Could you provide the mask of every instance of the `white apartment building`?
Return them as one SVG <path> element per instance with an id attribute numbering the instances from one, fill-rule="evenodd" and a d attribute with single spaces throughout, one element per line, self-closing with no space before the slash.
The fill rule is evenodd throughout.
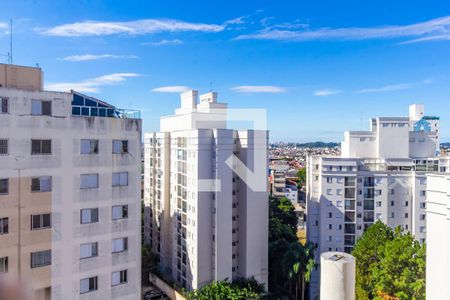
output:
<path id="1" fill-rule="evenodd" d="M 449 233 L 450 227 L 450 175 L 446 174 L 431 174 L 428 176 L 427 189 L 427 206 L 426 213 L 427 217 L 426 258 L 426 293 L 427 299 L 431 300 L 450 299 L 450 287 L 447 280 L 450 278 L 450 260 L 449 256 L 450 250 L 450 237 Z"/>
<path id="2" fill-rule="evenodd" d="M 378 219 L 392 227 L 401 226 L 410 231 L 420 242 L 425 242 L 426 234 L 426 217 L 425 206 L 427 183 L 426 172 L 444 171 L 448 164 L 447 159 L 437 157 L 439 146 L 439 118 L 424 115 L 424 105 L 411 105 L 409 117 L 380 117 L 372 119 L 370 131 L 357 131 L 345 132 L 345 138 L 342 144 L 342 154 L 338 157 L 317 156 L 309 157 L 307 167 L 307 239 L 318 244 L 317 258 L 322 252 L 333 251 L 351 252 L 358 237 Z M 313 275 L 311 286 L 311 295 L 317 295 L 319 288 L 319 271 Z"/>
<path id="3" fill-rule="evenodd" d="M 100 100 L 73 91 L 68 93 L 43 91 L 42 69 L 0 64 L 0 272 L 0 276 L 23 281 L 23 289 L 30 287 L 36 299 L 139 299 L 141 286 L 140 273 L 140 247 L 141 243 L 140 226 L 140 180 L 141 124 L 138 113 L 121 110 Z"/>
<path id="4" fill-rule="evenodd" d="M 268 223 L 267 156 L 260 158 L 256 155 L 257 151 L 267 151 L 268 132 L 264 130 L 239 130 L 227 129 L 227 104 L 217 102 L 217 93 L 210 93 L 199 96 L 197 91 L 190 91 L 181 94 L 181 107 L 175 110 L 175 115 L 160 118 L 160 132 L 145 133 L 145 178 L 144 182 L 145 216 L 145 239 L 161 257 L 161 271 L 186 289 L 199 289 L 211 281 L 230 280 L 242 277 L 253 277 L 267 286 L 268 276 Z M 264 187 L 262 191 L 251 189 L 225 162 L 234 155 L 256 172 L 254 175 L 264 179 Z M 256 171 L 255 165 L 260 166 L 262 171 Z M 216 182 L 212 190 L 210 182 Z"/>

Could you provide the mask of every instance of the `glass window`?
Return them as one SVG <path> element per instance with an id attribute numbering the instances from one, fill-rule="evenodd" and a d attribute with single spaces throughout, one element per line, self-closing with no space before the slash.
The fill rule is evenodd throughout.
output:
<path id="1" fill-rule="evenodd" d="M 8 104 L 8 98 L 2 97 L 0 97 L 1 103 L 1 108 L 0 113 L 8 113 L 9 109 Z"/>
<path id="2" fill-rule="evenodd" d="M 0 155 L 5 155 L 9 153 L 8 142 L 8 140 L 6 139 L 0 139 Z"/>
<path id="3" fill-rule="evenodd" d="M 41 154 L 51 154 L 51 140 L 31 140 L 31 153 L 32 155 Z"/>
<path id="4" fill-rule="evenodd" d="M 9 220 L 6 216 L 6 218 L 0 218 L 0 235 L 9 233 Z"/>
<path id="5" fill-rule="evenodd" d="M 83 259 L 98 256 L 98 242 L 94 242 L 92 243 L 81 244 L 80 246 L 80 259 Z"/>
<path id="6" fill-rule="evenodd" d="M 113 206 L 112 209 L 112 219 L 115 220 L 121 219 L 128 218 L 128 205 L 121 205 L 117 206 Z"/>
<path id="7" fill-rule="evenodd" d="M 44 250 L 46 251 L 42 251 L 31 253 L 31 268 L 35 268 L 40 267 L 51 265 L 51 250 Z"/>
<path id="8" fill-rule="evenodd" d="M 81 209 L 80 214 L 80 223 L 82 224 L 86 224 L 98 222 L 98 208 L 90 208 L 86 209 Z"/>
<path id="9" fill-rule="evenodd" d="M 98 180 L 99 175 L 97 174 L 82 174 L 80 180 L 80 188 L 82 189 L 97 188 L 99 187 Z"/>
<path id="10" fill-rule="evenodd" d="M 128 172 L 119 172 L 117 173 L 113 173 L 112 176 L 112 186 L 127 186 L 128 184 Z"/>
<path id="11" fill-rule="evenodd" d="M 95 277 L 93 277 L 82 279 L 80 281 L 80 294 L 88 293 L 89 292 L 96 291 L 98 288 L 97 284 L 98 278 L 96 275 Z"/>
<path id="12" fill-rule="evenodd" d="M 126 140 L 113 140 L 113 154 L 119 154 L 128 153 L 128 141 Z"/>
<path id="13" fill-rule="evenodd" d="M 112 253 L 121 252 L 126 251 L 128 248 L 127 237 L 123 238 L 114 239 L 112 242 Z"/>
<path id="14" fill-rule="evenodd" d="M 122 284 L 127 283 L 127 270 L 121 270 L 123 271 L 113 272 L 112 275 L 112 286 L 118 285 Z"/>
<path id="15" fill-rule="evenodd" d="M 44 176 L 42 177 L 32 178 L 31 181 L 31 191 L 36 192 L 47 192 L 52 190 L 52 177 L 50 176 Z"/>
<path id="16" fill-rule="evenodd" d="M 82 139 L 80 143 L 81 148 L 80 153 L 83 154 L 98 154 L 98 140 Z"/>
<path id="17" fill-rule="evenodd" d="M 8 194 L 9 186 L 9 179 L 0 179 L 0 194 Z"/>
<path id="18" fill-rule="evenodd" d="M 31 114 L 34 115 L 51 115 L 51 101 L 31 100 Z"/>
<path id="19" fill-rule="evenodd" d="M 8 257 L 3 257 L 1 258 L 0 259 L 0 274 L 3 273 L 7 273 L 8 271 Z"/>
<path id="20" fill-rule="evenodd" d="M 51 228 L 51 215 L 49 212 L 48 214 L 32 215 L 31 218 L 31 230 L 33 230 Z"/>

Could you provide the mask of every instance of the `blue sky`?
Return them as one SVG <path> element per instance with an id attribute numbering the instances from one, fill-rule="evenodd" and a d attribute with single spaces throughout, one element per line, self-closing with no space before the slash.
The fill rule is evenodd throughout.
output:
<path id="1" fill-rule="evenodd" d="M 180 102 L 177 92 L 189 87 L 207 93 L 211 88 L 219 93 L 220 100 L 228 102 L 230 107 L 267 109 L 271 141 L 341 141 L 344 130 L 359 130 L 368 128 L 368 117 L 407 115 L 409 103 L 424 103 L 428 114 L 442 116 L 442 141 L 450 141 L 450 4 L 445 1 L 180 1 L 91 1 L 0 0 L 0 61 L 6 62 L 9 49 L 8 21 L 12 18 L 14 23 L 14 63 L 25 65 L 39 64 L 45 72 L 45 81 L 48 88 L 66 90 L 71 87 L 109 102 L 119 107 L 141 109 L 145 131 L 158 130 L 160 116 L 171 114 Z"/>

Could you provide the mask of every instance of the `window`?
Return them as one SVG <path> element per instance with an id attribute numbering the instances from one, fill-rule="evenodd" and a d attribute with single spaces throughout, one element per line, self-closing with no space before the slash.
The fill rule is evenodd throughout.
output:
<path id="1" fill-rule="evenodd" d="M 44 176 L 42 177 L 32 178 L 31 181 L 31 191 L 34 192 L 47 192 L 52 190 L 52 177 L 48 176 Z"/>
<path id="2" fill-rule="evenodd" d="M 51 140 L 31 140 L 31 153 L 32 155 L 45 154 L 51 154 Z"/>
<path id="3" fill-rule="evenodd" d="M 112 186 L 127 186 L 128 184 L 128 172 L 118 172 L 112 174 Z"/>
<path id="4" fill-rule="evenodd" d="M 97 174 L 82 174 L 80 180 L 81 178 L 80 184 L 80 188 L 82 189 L 97 188 L 99 187 L 98 180 L 99 175 Z"/>
<path id="5" fill-rule="evenodd" d="M 31 253 L 31 268 L 35 268 L 40 267 L 51 265 L 51 250 L 46 250 L 42 251 Z"/>
<path id="6" fill-rule="evenodd" d="M 331 230 L 332 230 L 332 224 L 328 224 L 328 229 Z"/>
<path id="7" fill-rule="evenodd" d="M 327 184 L 328 183 L 332 183 L 332 177 L 326 177 Z"/>
<path id="8" fill-rule="evenodd" d="M 8 144 L 8 140 L 6 139 L 0 139 L 0 155 L 5 155 L 9 153 Z"/>
<path id="9" fill-rule="evenodd" d="M 81 244 L 80 247 L 80 259 L 91 258 L 89 257 L 94 257 L 98 256 L 98 242 L 94 242 L 92 243 Z"/>
<path id="10" fill-rule="evenodd" d="M 328 214 L 329 219 L 330 218 L 332 218 L 332 213 L 330 211 Z"/>
<path id="11" fill-rule="evenodd" d="M 51 215 L 49 212 L 48 214 L 32 215 L 31 216 L 31 230 L 44 229 L 51 228 Z"/>
<path id="12" fill-rule="evenodd" d="M 421 214 L 420 216 L 420 220 L 422 220 L 422 221 L 426 219 L 426 215 L 425 214 Z"/>
<path id="13" fill-rule="evenodd" d="M 98 222 L 98 208 L 90 208 L 86 209 L 81 209 L 80 212 L 80 223 L 83 224 L 95 223 Z"/>
<path id="14" fill-rule="evenodd" d="M 3 273 L 7 273 L 8 271 L 8 257 L 3 257 L 1 258 L 0 259 L 0 274 Z"/>
<path id="15" fill-rule="evenodd" d="M 9 179 L 0 179 L 0 194 L 8 194 L 9 186 Z"/>
<path id="16" fill-rule="evenodd" d="M 8 113 L 8 109 L 9 107 L 8 102 L 8 98 L 2 97 L 0 97 L 1 103 L 1 108 L 0 113 Z"/>
<path id="17" fill-rule="evenodd" d="M 112 220 L 115 220 L 128 218 L 128 205 L 120 205 L 118 206 L 113 206 L 112 209 Z"/>
<path id="18" fill-rule="evenodd" d="M 426 195 L 426 191 L 424 190 L 422 191 L 420 191 L 420 196 L 425 197 Z"/>
<path id="19" fill-rule="evenodd" d="M 4 234 L 8 234 L 9 230 L 9 220 L 6 216 L 6 218 L 0 218 L 0 235 Z"/>
<path id="20" fill-rule="evenodd" d="M 118 285 L 122 284 L 127 283 L 127 270 L 121 270 L 123 271 L 113 272 L 112 275 L 112 286 Z"/>
<path id="21" fill-rule="evenodd" d="M 128 141 L 126 140 L 113 140 L 113 154 L 119 154 L 128 153 Z"/>
<path id="22" fill-rule="evenodd" d="M 83 154 L 98 154 L 98 146 L 99 142 L 98 140 L 82 139 L 80 142 L 80 153 Z"/>
<path id="23" fill-rule="evenodd" d="M 420 207 L 421 209 L 425 209 L 426 207 L 426 203 L 424 202 L 420 202 Z"/>
<path id="24" fill-rule="evenodd" d="M 405 213 L 405 218 L 408 218 L 409 216 L 409 214 L 407 213 Z"/>
<path id="25" fill-rule="evenodd" d="M 88 293 L 89 292 L 96 291 L 98 288 L 97 281 L 98 283 L 98 277 L 96 276 L 94 277 L 93 277 L 82 279 L 80 281 L 80 294 Z"/>
<path id="26" fill-rule="evenodd" d="M 31 100 L 31 114 L 34 115 L 51 115 L 51 101 Z"/>
<path id="27" fill-rule="evenodd" d="M 126 236 L 125 238 L 121 238 L 115 239 L 112 241 L 112 253 L 122 252 L 127 250 L 128 248 L 128 240 Z"/>

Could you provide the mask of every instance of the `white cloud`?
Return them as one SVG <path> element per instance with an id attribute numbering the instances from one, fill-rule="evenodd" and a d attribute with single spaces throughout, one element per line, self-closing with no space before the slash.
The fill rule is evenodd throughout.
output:
<path id="1" fill-rule="evenodd" d="M 5 35 L 9 34 L 9 25 L 7 23 L 1 22 L 0 23 L 0 37 L 1 37 Z"/>
<path id="2" fill-rule="evenodd" d="M 243 20 L 249 16 L 242 16 L 240 17 L 239 17 L 225 21 L 225 22 L 222 24 L 226 26 L 229 25 L 238 25 L 243 24 L 246 22 Z"/>
<path id="3" fill-rule="evenodd" d="M 329 96 L 341 93 L 343 91 L 338 90 L 328 89 L 320 89 L 322 90 L 318 90 L 314 91 L 314 96 Z"/>
<path id="4" fill-rule="evenodd" d="M 237 86 L 230 89 L 232 90 L 239 93 L 283 93 L 287 92 L 287 89 L 283 88 L 284 87 L 272 86 Z"/>
<path id="5" fill-rule="evenodd" d="M 82 55 L 75 55 L 67 56 L 63 58 L 58 58 L 58 60 L 69 61 L 75 62 L 84 61 L 88 61 L 106 59 L 121 59 L 119 58 L 127 59 L 131 59 L 138 58 L 137 56 L 133 55 L 122 55 L 102 54 L 97 55 L 91 54 L 86 54 Z"/>
<path id="6" fill-rule="evenodd" d="M 450 34 L 444 34 L 440 35 L 436 35 L 428 36 L 407 41 L 399 43 L 401 45 L 416 43 L 422 42 L 435 41 L 446 41 L 450 40 Z"/>
<path id="7" fill-rule="evenodd" d="M 414 87 L 414 85 L 409 83 L 405 83 L 401 84 L 389 85 L 385 86 L 372 88 L 367 88 L 357 91 L 357 93 L 371 93 L 384 92 L 397 91 L 410 89 Z"/>
<path id="8" fill-rule="evenodd" d="M 164 87 L 160 87 L 152 89 L 153 92 L 166 93 L 180 93 L 185 92 L 190 90 L 192 89 L 186 86 L 162 86 Z"/>
<path id="9" fill-rule="evenodd" d="M 433 19 L 428 21 L 407 25 L 393 25 L 374 27 L 356 27 L 330 28 L 326 27 L 315 29 L 291 30 L 281 30 L 273 27 L 264 29 L 258 32 L 239 36 L 234 39 L 239 40 L 250 39 L 273 40 L 300 41 L 327 40 L 338 40 L 342 41 L 349 40 L 379 39 L 384 38 L 424 37 L 423 41 L 437 39 L 437 35 L 442 37 L 446 34 L 450 34 L 450 15 L 445 17 Z"/>
<path id="10" fill-rule="evenodd" d="M 157 42 L 145 42 L 140 44 L 142 45 L 147 46 L 158 46 L 175 45 L 179 45 L 183 44 L 183 41 L 178 39 L 168 40 L 164 39 Z"/>
<path id="11" fill-rule="evenodd" d="M 60 25 L 55 27 L 46 29 L 38 28 L 36 29 L 42 34 L 52 36 L 72 37 L 93 36 L 99 36 L 119 34 L 140 35 L 151 34 L 165 32 L 180 32 L 189 31 L 212 32 L 218 32 L 225 29 L 225 25 L 197 23 L 191 23 L 178 20 L 168 19 L 144 19 L 142 20 L 124 22 L 112 22 L 86 21 Z"/>
<path id="12" fill-rule="evenodd" d="M 98 93 L 101 86 L 115 85 L 124 81 L 128 78 L 137 77 L 142 75 L 134 73 L 115 73 L 89 79 L 81 82 L 65 83 L 52 83 L 45 86 L 45 90 L 58 91 L 69 91 L 73 89 L 77 91 L 82 92 Z"/>

